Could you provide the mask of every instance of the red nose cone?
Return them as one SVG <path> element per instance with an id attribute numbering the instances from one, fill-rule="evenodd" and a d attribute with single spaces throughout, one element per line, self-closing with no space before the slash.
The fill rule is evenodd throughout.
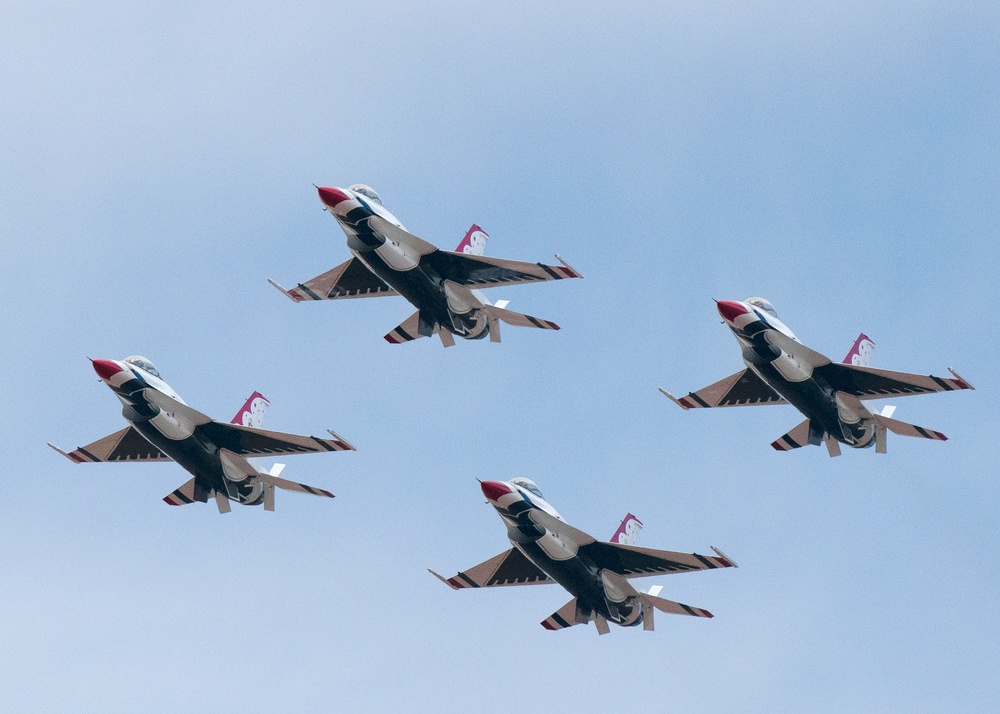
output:
<path id="1" fill-rule="evenodd" d="M 502 482 L 494 481 L 485 481 L 481 483 L 482 493 L 491 501 L 497 501 L 503 496 L 513 492 L 510 486 Z"/>
<path id="2" fill-rule="evenodd" d="M 741 315 L 749 313 L 748 309 L 740 303 L 735 301 L 728 301 L 724 300 L 717 303 L 717 308 L 722 317 L 728 322 L 732 322 Z"/>
<path id="3" fill-rule="evenodd" d="M 123 368 L 113 361 L 100 359 L 98 360 L 93 360 L 92 364 L 95 371 L 102 379 L 107 380 L 114 376 L 116 374 L 123 371 Z"/>
<path id="4" fill-rule="evenodd" d="M 330 187 L 318 187 L 318 192 L 323 203 L 331 208 L 342 202 L 351 199 L 345 192 L 338 188 Z"/>

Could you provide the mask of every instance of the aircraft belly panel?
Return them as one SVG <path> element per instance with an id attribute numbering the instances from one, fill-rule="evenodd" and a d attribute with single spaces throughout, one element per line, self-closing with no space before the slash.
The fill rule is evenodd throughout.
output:
<path id="1" fill-rule="evenodd" d="M 815 421 L 829 432 L 833 425 L 839 424 L 836 404 L 832 396 L 827 394 L 815 380 L 811 378 L 804 381 L 790 382 L 770 362 L 754 363 L 748 361 L 746 365 L 773 389 L 805 416 Z"/>
<path id="2" fill-rule="evenodd" d="M 467 338 L 484 336 L 487 322 L 478 312 L 474 311 L 467 315 L 457 315 L 449 309 L 448 299 L 444 289 L 444 281 L 434 279 L 422 266 L 407 270 L 398 270 L 384 260 L 383 256 L 377 251 L 352 251 L 371 271 L 399 293 L 419 311 L 423 320 L 440 325 L 450 331 Z"/>
<path id="3" fill-rule="evenodd" d="M 779 374 L 786 380 L 790 382 L 803 382 L 812 378 L 812 373 L 813 369 L 810 365 L 801 363 L 785 352 L 781 352 L 779 356 L 772 361 L 772 365 Z"/>
<path id="4" fill-rule="evenodd" d="M 146 421 L 132 424 L 139 433 L 199 480 L 209 489 L 223 488 L 224 480 L 220 461 L 216 453 L 210 453 L 204 444 L 193 436 L 179 440 L 167 437 Z"/>
<path id="5" fill-rule="evenodd" d="M 400 271 L 394 268 L 386 262 L 377 251 L 365 251 L 354 253 L 369 269 L 408 300 L 416 308 L 422 310 L 440 310 L 447 311 L 446 300 L 442 288 L 438 285 L 421 269 Z"/>
<path id="6" fill-rule="evenodd" d="M 557 534 L 547 531 L 536 543 L 543 552 L 550 558 L 557 561 L 564 561 L 576 557 L 579 550 L 579 546 L 571 540 L 562 538 Z"/>
<path id="7" fill-rule="evenodd" d="M 824 432 L 838 441 L 856 448 L 868 446 L 873 442 L 873 428 L 869 419 L 853 416 L 850 424 L 843 420 L 835 396 L 813 376 L 803 381 L 789 381 L 775 367 L 773 362 L 753 363 L 748 361 L 747 365 L 770 386 Z"/>
<path id="8" fill-rule="evenodd" d="M 194 426 L 178 419 L 173 415 L 160 410 L 158 414 L 150 419 L 148 423 L 164 436 L 168 439 L 175 441 L 183 440 L 191 437 L 194 432 Z"/>
<path id="9" fill-rule="evenodd" d="M 590 567 L 579 557 L 575 556 L 568 559 L 556 560 L 550 557 L 537 541 L 526 543 L 516 543 L 511 541 L 531 562 L 575 597 L 589 603 L 603 601 L 603 590 L 599 576 L 596 571 Z"/>
<path id="10" fill-rule="evenodd" d="M 420 262 L 420 255 L 415 249 L 402 243 L 395 243 L 387 239 L 383 244 L 374 250 L 386 264 L 395 271 L 406 272 L 417 268 Z"/>

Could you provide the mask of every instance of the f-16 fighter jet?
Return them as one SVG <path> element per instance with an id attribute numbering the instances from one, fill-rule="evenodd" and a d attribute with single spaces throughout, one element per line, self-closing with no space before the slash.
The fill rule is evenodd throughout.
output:
<path id="1" fill-rule="evenodd" d="M 352 259 L 287 291 L 271 279 L 271 284 L 296 302 L 401 295 L 417 308 L 417 312 L 383 337 L 389 342 L 397 344 L 437 334 L 446 348 L 455 344 L 454 336 L 477 340 L 489 335 L 491 342 L 500 342 L 499 321 L 518 326 L 558 330 L 556 323 L 505 309 L 506 301 L 491 304 L 479 290 L 483 288 L 583 277 L 557 255 L 560 266 L 483 257 L 487 235 L 474 224 L 455 252 L 444 251 L 406 231 L 400 222 L 384 208 L 378 194 L 368 186 L 357 184 L 348 189 L 318 187 L 320 200 L 345 232 Z"/>
<path id="2" fill-rule="evenodd" d="M 825 443 L 830 456 L 840 456 L 840 443 L 855 448 L 875 447 L 877 453 L 886 453 L 886 432 L 935 440 L 947 440 L 942 433 L 889 418 L 894 407 L 887 407 L 880 413 L 873 413 L 863 404 L 865 400 L 975 388 L 949 367 L 953 379 L 873 369 L 866 364 L 874 345 L 865 335 L 861 335 L 843 363 L 837 363 L 801 344 L 791 330 L 780 321 L 772 305 L 763 298 L 753 297 L 743 301 L 717 301 L 717 309 L 739 342 L 746 369 L 681 398 L 659 390 L 685 409 L 790 403 L 806 416 L 806 420 L 771 444 L 776 450 L 787 451 L 807 445 Z"/>
<path id="3" fill-rule="evenodd" d="M 648 549 L 620 543 L 630 538 L 641 524 L 630 514 L 616 533 L 613 542 L 603 542 L 565 523 L 557 512 L 545 501 L 536 485 L 528 479 L 516 478 L 508 482 L 486 481 L 481 483 L 482 491 L 504 522 L 513 548 L 450 578 L 429 571 L 454 589 L 557 583 L 573 594 L 573 599 L 540 623 L 545 629 L 556 630 L 593 621 L 599 634 L 608 634 L 610 621 L 623 627 L 642 624 L 645 630 L 654 630 L 654 611 L 700 617 L 714 617 L 709 611 L 656 597 L 660 588 L 641 593 L 630 584 L 630 578 L 736 566 L 734 562 L 714 547 L 716 557 Z"/>
<path id="4" fill-rule="evenodd" d="M 246 505 L 264 505 L 265 510 L 274 511 L 274 488 L 333 498 L 333 493 L 277 477 L 283 465 L 278 464 L 268 472 L 260 471 L 248 457 L 354 450 L 353 446 L 331 431 L 332 440 L 256 429 L 267 402 L 258 392 L 253 394 L 231 423 L 218 422 L 193 409 L 164 381 L 150 361 L 138 355 L 121 360 L 92 360 L 93 369 L 123 404 L 122 413 L 129 427 L 68 453 L 50 443 L 51 447 L 76 463 L 176 461 L 194 477 L 162 500 L 171 505 L 182 505 L 214 498 L 221 514 L 230 511 L 229 500 Z"/>

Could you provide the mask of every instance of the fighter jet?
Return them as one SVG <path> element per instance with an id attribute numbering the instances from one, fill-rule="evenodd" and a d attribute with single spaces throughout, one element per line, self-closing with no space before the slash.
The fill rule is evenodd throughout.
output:
<path id="1" fill-rule="evenodd" d="M 357 184 L 349 188 L 317 187 L 321 201 L 346 234 L 351 259 L 327 272 L 287 290 L 269 278 L 271 284 L 295 302 L 403 295 L 418 311 L 383 337 L 389 342 L 397 344 L 437 334 L 445 347 L 455 345 L 455 336 L 467 339 L 480 339 L 489 335 L 491 342 L 500 342 L 499 321 L 518 326 L 558 330 L 556 323 L 505 309 L 507 301 L 491 304 L 479 289 L 484 288 L 583 277 L 557 255 L 560 266 L 488 258 L 482 255 L 487 235 L 475 224 L 460 244 L 457 252 L 444 251 L 406 231 L 402 224 L 384 207 L 378 194 L 368 186 Z"/>
<path id="2" fill-rule="evenodd" d="M 862 403 L 867 400 L 975 388 L 949 367 L 953 379 L 873 369 L 866 364 L 874 345 L 864 334 L 860 336 L 843 363 L 837 363 L 803 345 L 787 326 L 782 323 L 770 302 L 760 297 L 751 297 L 745 301 L 717 300 L 717 309 L 739 342 L 746 369 L 679 399 L 661 388 L 660 391 L 684 409 L 792 403 L 807 419 L 771 444 L 776 450 L 787 451 L 807 445 L 825 444 L 831 457 L 841 455 L 840 443 L 855 448 L 875 447 L 876 453 L 886 454 L 886 432 L 935 440 L 947 440 L 942 433 L 890 418 L 895 407 L 887 407 L 880 413 L 873 413 Z"/>
<path id="3" fill-rule="evenodd" d="M 184 505 L 214 498 L 220 513 L 230 512 L 229 500 L 245 505 L 264 505 L 265 510 L 274 511 L 274 488 L 333 498 L 330 492 L 283 479 L 278 476 L 283 465 L 278 464 L 268 472 L 259 470 L 248 456 L 282 456 L 307 453 L 354 450 L 352 445 L 330 430 L 331 439 L 261 430 L 258 426 L 267 402 L 258 392 L 253 394 L 231 423 L 218 422 L 191 408 L 163 379 L 150 361 L 140 356 L 131 356 L 122 361 L 100 359 L 92 361 L 93 369 L 123 404 L 122 415 L 130 425 L 124 429 L 71 452 L 66 452 L 50 443 L 51 447 L 75 463 L 176 461 L 194 477 L 162 500 L 171 505 Z"/>
<path id="4" fill-rule="evenodd" d="M 630 578 L 737 566 L 734 562 L 714 547 L 716 557 L 641 548 L 628 544 L 641 524 L 630 514 L 616 532 L 612 542 L 603 542 L 565 523 L 552 506 L 547 503 L 536 485 L 526 478 L 515 478 L 508 482 L 481 481 L 482 492 L 497 511 L 507 528 L 507 534 L 513 548 L 450 578 L 445 578 L 432 570 L 432 574 L 454 589 L 557 583 L 573 594 L 573 599 L 540 623 L 547 630 L 557 630 L 593 621 L 599 634 L 608 634 L 610 622 L 623 626 L 643 625 L 644 630 L 654 630 L 654 611 L 700 617 L 714 617 L 706 610 L 659 598 L 659 587 L 646 592 L 637 591 L 629 582 Z"/>

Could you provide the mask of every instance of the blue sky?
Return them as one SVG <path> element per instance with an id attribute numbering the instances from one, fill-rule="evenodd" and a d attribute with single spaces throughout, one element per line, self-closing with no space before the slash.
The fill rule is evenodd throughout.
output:
<path id="1" fill-rule="evenodd" d="M 0 11 L 0 232 L 4 237 L 0 428 L 7 473 L 1 507 L 0 702 L 17 711 L 362 711 L 666 709 L 709 712 L 978 711 L 996 703 L 998 555 L 994 288 L 1000 131 L 998 9 L 986 3 L 632 3 L 507 3 L 495 9 L 476 3 L 95 3 L 7 2 Z M 559 251 L 587 279 L 493 291 L 515 309 L 559 322 L 562 332 L 505 329 L 503 342 L 385 344 L 381 337 L 412 312 L 401 299 L 294 305 L 265 283 L 295 284 L 347 259 L 343 234 L 322 210 L 312 185 L 369 182 L 413 233 L 451 249 L 474 221 L 491 233 L 490 255 L 540 261 Z M 830 459 L 818 448 L 779 455 L 767 445 L 801 420 L 792 407 L 684 413 L 656 392 L 694 390 L 741 368 L 737 349 L 710 300 L 765 295 L 805 344 L 840 359 L 861 330 L 877 342 L 876 367 L 940 374 L 953 365 L 978 391 L 897 401 L 897 418 L 946 432 L 947 444 L 891 437 L 887 457 L 865 450 Z M 268 428 L 316 435 L 331 426 L 357 445 L 359 452 L 289 459 L 286 476 L 335 491 L 334 502 L 280 493 L 275 514 L 243 507 L 222 518 L 211 505 L 169 509 L 160 499 L 188 478 L 175 464 L 75 466 L 44 446 L 48 440 L 70 449 L 123 427 L 116 400 L 96 379 L 85 357 L 119 358 L 144 353 L 193 407 L 227 420 L 254 388 L 271 398 Z M 655 634 L 617 628 L 606 638 L 585 627 L 551 634 L 537 624 L 569 598 L 555 586 L 452 592 L 425 571 L 465 569 L 507 548 L 502 525 L 474 481 L 519 476 L 532 477 L 571 524 L 607 538 L 628 510 L 645 521 L 641 545 L 692 552 L 720 546 L 741 568 L 660 578 L 664 596 L 714 611 L 715 620 L 659 617 Z"/>

